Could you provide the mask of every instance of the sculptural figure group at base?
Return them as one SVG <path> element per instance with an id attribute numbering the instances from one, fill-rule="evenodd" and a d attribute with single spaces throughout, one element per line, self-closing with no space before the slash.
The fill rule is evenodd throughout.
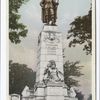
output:
<path id="1" fill-rule="evenodd" d="M 53 83 L 58 82 L 63 82 L 64 81 L 63 78 L 63 74 L 57 69 L 56 64 L 54 60 L 50 60 L 48 64 L 46 70 L 45 68 L 43 81 L 46 85 L 47 82 L 55 82 Z"/>

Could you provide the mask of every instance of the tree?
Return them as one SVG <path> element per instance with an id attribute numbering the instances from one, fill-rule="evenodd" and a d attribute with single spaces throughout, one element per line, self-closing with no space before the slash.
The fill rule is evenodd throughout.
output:
<path id="1" fill-rule="evenodd" d="M 82 70 L 80 69 L 84 66 L 79 66 L 78 63 L 79 65 L 79 61 L 73 62 L 66 61 L 64 65 L 64 80 L 66 85 L 70 88 L 72 86 L 79 86 L 79 81 L 74 78 L 77 77 L 81 77 L 79 76 L 83 75 L 80 70 Z"/>
<path id="2" fill-rule="evenodd" d="M 69 42 L 69 47 L 75 47 L 77 43 L 78 44 L 82 44 L 81 45 L 83 44 L 84 47 L 83 48 L 84 52 L 85 50 L 87 55 L 90 54 L 91 54 L 92 50 L 92 23 L 91 25 L 92 21 L 92 11 L 90 10 L 87 15 L 83 16 L 80 16 L 78 17 L 70 24 L 71 26 L 70 30 L 68 32 L 67 39 L 71 39 L 70 44 Z"/>
<path id="3" fill-rule="evenodd" d="M 34 70 L 31 69 L 26 67 L 28 66 L 24 64 L 14 63 L 11 61 L 9 63 L 9 94 L 15 93 L 20 94 L 21 94 L 22 91 L 26 85 L 30 87 L 31 88 L 33 88 L 35 83 L 35 78 L 36 80 L 35 76 L 36 78 L 36 73 L 32 71 Z"/>
<path id="4" fill-rule="evenodd" d="M 9 38 L 11 42 L 16 44 L 21 42 L 20 36 L 21 37 L 26 37 L 28 30 L 27 31 L 26 26 L 19 22 L 19 20 L 21 17 L 18 13 L 18 11 L 22 5 L 23 4 L 27 1 L 25 0 L 9 0 Z"/>

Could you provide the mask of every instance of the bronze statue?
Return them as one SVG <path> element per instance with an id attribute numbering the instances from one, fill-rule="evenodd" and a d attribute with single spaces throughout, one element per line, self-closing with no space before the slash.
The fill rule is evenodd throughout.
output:
<path id="1" fill-rule="evenodd" d="M 43 23 L 45 23 L 49 25 L 55 25 L 57 17 L 57 8 L 59 3 L 58 0 L 42 0 L 40 3 L 40 4 L 42 8 L 42 19 Z"/>

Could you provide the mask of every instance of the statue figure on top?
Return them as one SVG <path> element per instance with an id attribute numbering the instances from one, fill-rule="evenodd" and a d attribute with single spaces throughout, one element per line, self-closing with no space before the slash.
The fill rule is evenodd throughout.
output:
<path id="1" fill-rule="evenodd" d="M 57 8 L 59 4 L 59 1 L 57 0 L 42 0 L 40 3 L 41 8 L 42 6 L 42 22 L 47 24 L 48 25 L 56 25 L 55 22 L 56 24 L 57 14 Z"/>

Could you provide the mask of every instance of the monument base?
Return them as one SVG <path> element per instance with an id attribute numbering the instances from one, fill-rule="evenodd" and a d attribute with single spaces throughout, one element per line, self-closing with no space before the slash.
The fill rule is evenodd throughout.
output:
<path id="1" fill-rule="evenodd" d="M 69 95 L 69 92 L 66 85 L 62 82 L 61 83 L 59 82 L 60 83 L 55 83 L 49 82 L 49 83 L 45 85 L 44 83 L 40 83 L 36 84 L 35 88 L 32 92 L 32 90 L 28 91 L 30 92 L 30 95 L 26 97 L 23 97 L 22 100 L 79 100 L 76 98 L 75 97 L 75 93 L 73 93 L 74 95 Z"/>
<path id="2" fill-rule="evenodd" d="M 64 94 L 63 88 L 63 84 L 61 83 L 48 83 L 47 85 L 43 86 L 44 85 L 38 86 L 37 85 L 37 89 L 35 93 L 37 96 L 36 95 L 36 100 L 60 100 L 64 100 L 64 97 L 63 92 Z M 41 99 L 40 98 L 41 95 Z"/>

